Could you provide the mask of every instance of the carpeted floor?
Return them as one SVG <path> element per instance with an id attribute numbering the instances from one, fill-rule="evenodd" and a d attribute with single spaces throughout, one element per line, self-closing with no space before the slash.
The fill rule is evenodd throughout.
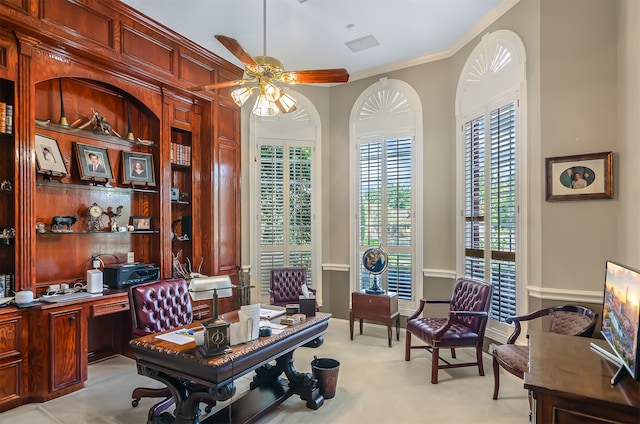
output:
<path id="1" fill-rule="evenodd" d="M 306 408 L 305 402 L 295 395 L 259 421 L 263 424 L 294 423 L 340 423 L 349 424 L 368 423 L 481 423 L 504 424 L 527 423 L 529 405 L 522 381 L 505 372 L 501 373 L 500 399 L 492 401 L 493 381 L 491 358 L 485 355 L 485 377 L 478 376 L 477 368 L 469 367 L 440 371 L 438 385 L 430 384 L 431 354 L 425 351 L 413 351 L 411 362 L 404 361 L 404 333 L 402 329 L 399 342 L 394 339 L 392 348 L 387 348 L 386 327 L 365 323 L 363 336 L 358 334 L 357 323 L 353 342 L 349 338 L 349 323 L 345 320 L 331 319 L 324 344 L 317 349 L 299 348 L 294 354 L 296 370 L 311 372 L 311 361 L 315 358 L 333 358 L 340 362 L 336 395 L 316 411 Z M 0 423 L 67 424 L 145 424 L 148 408 L 155 403 L 153 399 L 143 399 L 137 409 L 131 406 L 130 391 L 139 386 L 160 387 L 160 383 L 137 374 L 135 361 L 119 356 L 89 366 L 89 377 L 84 389 L 43 404 L 29 404 L 0 414 Z M 238 379 L 236 399 L 247 390 L 251 378 L 251 374 Z M 465 361 L 475 355 L 471 349 L 458 350 L 458 360 Z M 220 403 L 215 410 L 225 405 Z"/>

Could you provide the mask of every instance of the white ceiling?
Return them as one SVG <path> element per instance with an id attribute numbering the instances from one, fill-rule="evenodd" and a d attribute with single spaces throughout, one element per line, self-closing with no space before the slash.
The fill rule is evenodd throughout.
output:
<path id="1" fill-rule="evenodd" d="M 286 70 L 298 70 L 336 68 L 346 68 L 353 80 L 449 56 L 520 0 L 267 0 L 266 27 L 266 53 L 282 61 Z M 243 68 L 242 64 L 214 38 L 215 33 L 235 38 L 252 56 L 263 55 L 263 0 L 122 0 L 122 1 L 207 49 Z M 358 52 L 352 52 L 345 43 L 373 34 L 380 45 Z"/>

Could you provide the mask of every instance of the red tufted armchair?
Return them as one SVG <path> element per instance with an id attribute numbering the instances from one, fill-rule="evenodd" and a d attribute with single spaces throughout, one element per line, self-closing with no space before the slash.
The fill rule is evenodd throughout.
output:
<path id="1" fill-rule="evenodd" d="M 163 331 L 189 324 L 193 321 L 193 313 L 190 295 L 188 291 L 188 283 L 183 279 L 170 279 L 130 286 L 129 291 L 129 297 L 133 321 L 133 333 L 136 337 Z M 149 411 L 148 422 L 152 422 L 154 417 L 173 404 L 173 398 L 168 388 L 135 388 L 132 394 L 132 405 L 136 407 L 142 397 L 163 398 L 160 402 L 153 406 Z M 213 405 L 209 405 L 206 410 L 210 411 Z"/>
<path id="2" fill-rule="evenodd" d="M 275 268 L 271 270 L 270 279 L 270 303 L 273 305 L 284 307 L 288 304 L 299 304 L 299 296 L 302 295 L 302 286 L 306 284 L 306 268 Z M 311 294 L 315 295 L 315 290 L 308 288 Z M 318 310 L 317 303 L 316 304 L 316 310 Z"/>
<path id="3" fill-rule="evenodd" d="M 421 299 L 419 309 L 407 319 L 407 324 L 405 354 L 405 360 L 410 361 L 411 349 L 426 349 L 432 352 L 432 361 L 431 384 L 438 384 L 438 369 L 453 368 L 478 365 L 480 376 L 484 375 L 482 356 L 483 340 L 487 322 L 492 290 L 491 286 L 483 282 L 466 278 L 459 278 L 454 286 L 452 298 L 448 300 L 431 300 Z M 440 357 L 439 352 L 440 348 L 447 348 L 451 350 L 452 357 L 456 358 L 455 348 L 472 347 L 476 349 L 476 362 L 451 363 Z M 422 316 L 425 304 L 449 304 L 448 316 L 444 318 L 431 318 Z M 411 345 L 411 339 L 412 335 L 423 341 L 427 345 Z"/>

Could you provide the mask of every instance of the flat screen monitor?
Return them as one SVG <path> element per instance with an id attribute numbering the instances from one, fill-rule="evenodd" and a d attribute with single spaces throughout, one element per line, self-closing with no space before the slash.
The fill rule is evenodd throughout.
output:
<path id="1" fill-rule="evenodd" d="M 638 346 L 640 342 L 639 330 L 640 326 L 640 310 L 639 306 L 640 292 L 640 272 L 629 267 L 612 261 L 606 261 L 602 322 L 601 333 L 619 360 L 620 369 L 612 379 L 612 384 L 615 384 L 627 373 L 637 380 L 639 376 L 639 351 Z"/>

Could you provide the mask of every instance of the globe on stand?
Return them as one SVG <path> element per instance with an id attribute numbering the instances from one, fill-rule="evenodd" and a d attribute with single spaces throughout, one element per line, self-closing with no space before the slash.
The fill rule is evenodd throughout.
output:
<path id="1" fill-rule="evenodd" d="M 370 288 L 366 289 L 365 292 L 369 294 L 383 294 L 384 290 L 379 286 L 378 281 L 379 274 L 383 273 L 386 270 L 388 257 L 387 252 L 381 247 L 371 247 L 365 251 L 362 257 L 362 262 L 363 266 L 369 273 L 373 275 L 373 283 Z"/>

